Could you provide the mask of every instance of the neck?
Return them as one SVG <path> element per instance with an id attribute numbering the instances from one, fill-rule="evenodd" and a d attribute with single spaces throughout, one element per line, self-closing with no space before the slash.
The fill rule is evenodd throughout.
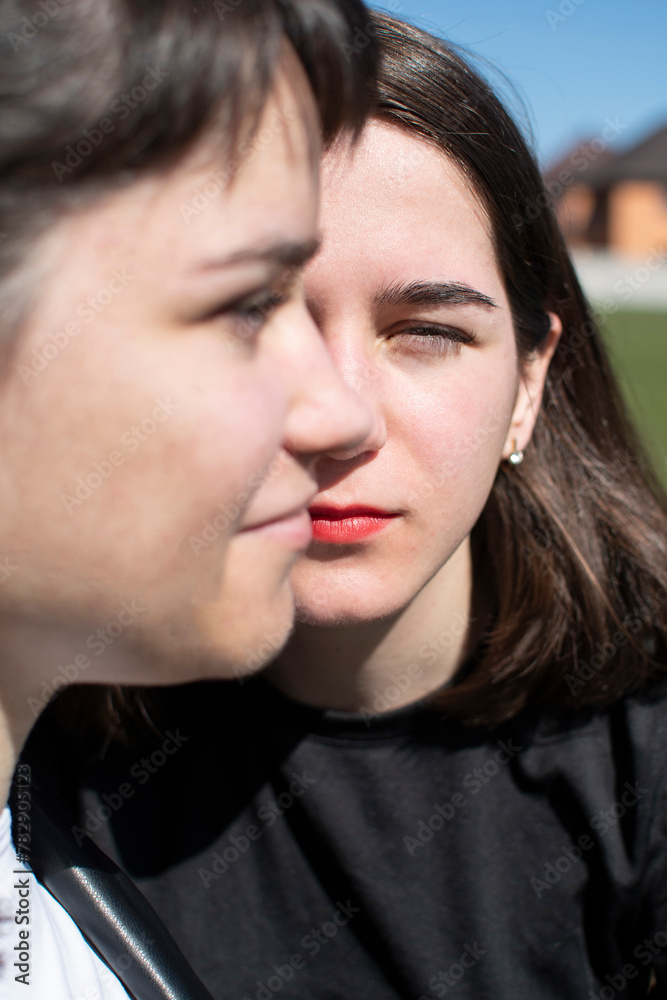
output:
<path id="1" fill-rule="evenodd" d="M 265 670 L 265 675 L 278 689 L 296 700 L 318 707 L 375 714 L 400 708 L 432 693 L 448 682 L 475 647 L 482 623 L 470 618 L 471 589 L 471 559 L 467 539 L 444 566 L 404 609 L 391 617 L 346 627 L 320 627 L 313 625 L 298 625 L 289 643 L 276 662 Z"/>

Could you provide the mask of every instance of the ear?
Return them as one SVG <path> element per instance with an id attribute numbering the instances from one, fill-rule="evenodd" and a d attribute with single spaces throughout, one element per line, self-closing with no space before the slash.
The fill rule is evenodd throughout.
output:
<path id="1" fill-rule="evenodd" d="M 518 390 L 512 418 L 502 454 L 503 459 L 507 459 L 514 450 L 524 450 L 530 441 L 541 403 L 548 368 L 562 332 L 562 325 L 558 315 L 549 312 L 550 329 L 539 351 L 525 363 Z"/>

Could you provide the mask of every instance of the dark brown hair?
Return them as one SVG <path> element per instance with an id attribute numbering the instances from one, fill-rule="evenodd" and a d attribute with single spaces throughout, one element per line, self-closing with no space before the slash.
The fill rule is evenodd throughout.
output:
<path id="1" fill-rule="evenodd" d="M 325 140 L 344 128 L 359 129 L 369 108 L 376 57 L 374 41 L 360 48 L 355 40 L 369 16 L 359 0 L 109 0 L 5 0 L 0 10 L 0 297 L 5 345 L 21 320 L 38 282 L 20 271 L 41 235 L 64 209 L 131 180 L 141 172 L 163 168 L 183 156 L 202 134 L 215 128 L 222 152 L 233 159 L 237 141 L 253 131 L 288 40 L 303 66 L 319 108 Z"/>
<path id="2" fill-rule="evenodd" d="M 472 535 L 474 589 L 491 594 L 493 606 L 474 670 L 436 699 L 448 715 L 470 725 L 490 725 L 510 718 L 526 706 L 546 701 L 566 706 L 607 705 L 666 673 L 667 565 L 665 499 L 627 419 L 593 313 L 579 285 L 533 154 L 519 129 L 487 83 L 454 47 L 388 15 L 374 14 L 381 55 L 378 116 L 433 144 L 456 163 L 479 197 L 489 217 L 498 262 L 511 307 L 520 359 L 539 351 L 549 328 L 548 310 L 560 316 L 564 332 L 549 369 L 541 411 L 523 465 L 501 465 L 490 496 Z"/>

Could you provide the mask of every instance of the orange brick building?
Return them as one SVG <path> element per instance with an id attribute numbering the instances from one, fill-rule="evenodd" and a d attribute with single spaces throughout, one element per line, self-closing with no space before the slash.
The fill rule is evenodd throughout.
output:
<path id="1" fill-rule="evenodd" d="M 610 150 L 604 142 L 595 139 L 583 144 L 548 170 L 545 179 L 553 198 L 560 224 L 571 246 L 605 249 L 621 254 L 641 256 L 656 248 L 667 247 L 667 125 L 633 147 L 618 154 Z"/>

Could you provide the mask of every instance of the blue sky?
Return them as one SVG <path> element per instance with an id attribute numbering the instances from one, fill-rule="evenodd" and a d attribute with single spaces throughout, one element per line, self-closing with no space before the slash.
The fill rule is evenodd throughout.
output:
<path id="1" fill-rule="evenodd" d="M 626 127 L 618 139 L 618 149 L 637 140 L 667 120 L 667 3 L 663 0 L 560 0 L 547 4 L 539 0 L 383 0 L 370 6 L 392 12 L 424 29 L 462 45 L 501 68 L 513 83 L 526 107 L 540 161 L 544 165 L 582 139 L 598 135 L 608 119 L 618 120 Z"/>

